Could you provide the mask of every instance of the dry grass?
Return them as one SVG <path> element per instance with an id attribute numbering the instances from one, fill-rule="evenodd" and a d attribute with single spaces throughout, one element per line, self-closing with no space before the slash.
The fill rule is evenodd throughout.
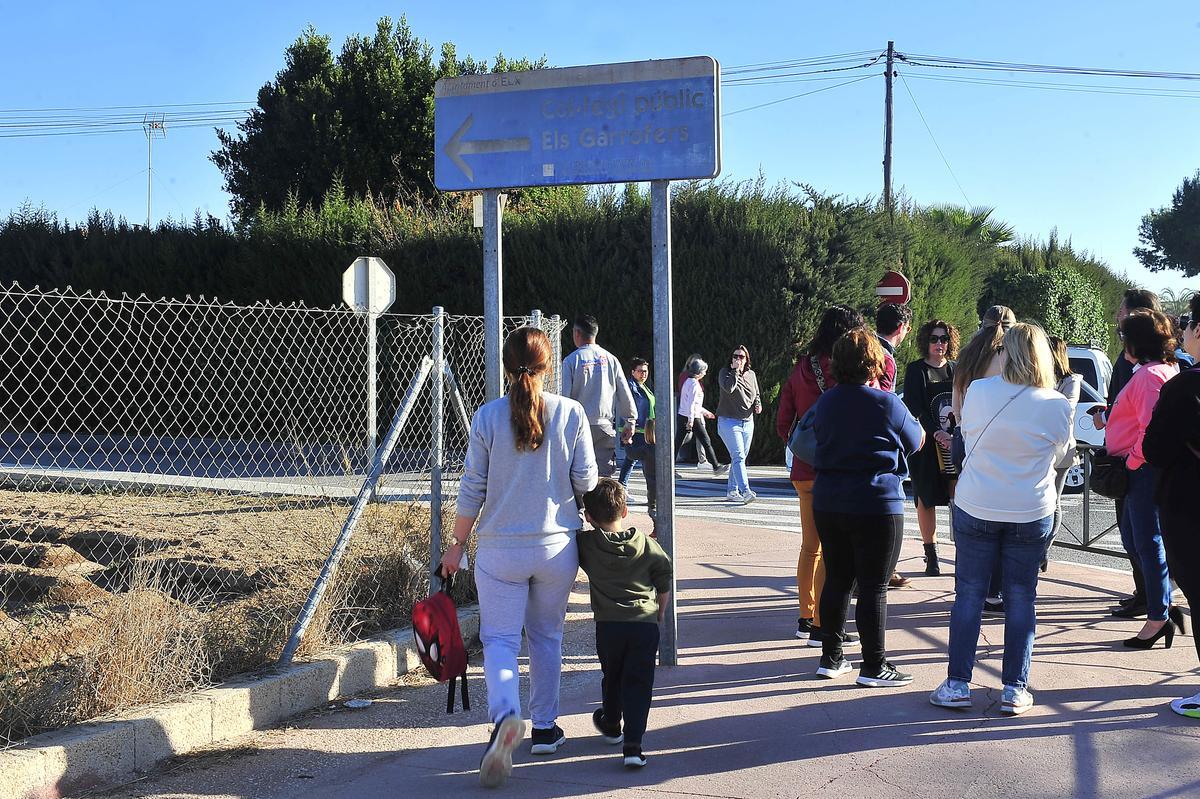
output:
<path id="1" fill-rule="evenodd" d="M 0 515 L 0 537 L 27 562 L 36 558 L 50 567 L 3 566 L 11 572 L 0 574 L 0 661 L 0 747 L 37 732 L 165 699 L 271 663 L 277 658 L 348 511 L 348 505 L 207 494 L 105 497 L 2 491 L 11 501 Z M 412 606 L 427 592 L 429 507 L 391 502 L 370 506 L 301 645 L 302 658 L 409 622 Z M 475 587 L 466 581 L 455 590 L 458 601 L 472 601 Z M 41 592 L 47 574 L 53 578 L 49 589 Z"/>

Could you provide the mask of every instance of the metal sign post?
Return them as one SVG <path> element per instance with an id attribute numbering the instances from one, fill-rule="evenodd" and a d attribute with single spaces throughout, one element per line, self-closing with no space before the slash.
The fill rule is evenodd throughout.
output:
<path id="1" fill-rule="evenodd" d="M 656 403 L 656 419 L 664 423 L 656 441 L 656 528 L 660 545 L 674 559 L 674 400 L 672 388 L 672 330 L 670 216 L 670 180 L 715 178 L 721 171 L 720 66 L 709 56 L 443 78 L 435 84 L 435 185 L 443 191 L 482 190 L 487 400 L 498 397 L 503 386 L 500 366 L 502 290 L 501 188 L 651 181 L 654 325 L 654 368 L 660 390 Z M 677 664 L 677 621 L 673 589 L 660 644 L 660 661 L 665 667 Z"/>
<path id="2" fill-rule="evenodd" d="M 367 423 L 367 461 L 373 461 L 376 453 L 378 431 L 377 414 L 377 316 L 387 311 L 395 301 L 395 276 L 382 259 L 374 257 L 359 257 L 343 272 L 343 302 L 366 316 L 367 324 L 367 376 L 366 387 Z"/>
<path id="3" fill-rule="evenodd" d="M 654 372 L 659 390 L 656 395 L 655 410 L 657 432 L 655 446 L 657 516 L 655 522 L 657 540 L 674 564 L 675 558 L 674 533 L 674 505 L 675 485 L 674 462 L 674 439 L 675 403 L 672 378 L 673 367 L 671 259 L 670 182 L 665 180 L 651 182 L 652 270 L 654 329 Z M 676 572 L 673 568 L 670 599 L 662 626 L 659 650 L 661 666 L 677 666 L 677 629 Z"/>
<path id="4" fill-rule="evenodd" d="M 503 197 L 498 190 L 490 189 L 484 192 L 484 214 L 483 237 L 484 272 L 483 276 L 484 296 L 484 329 L 486 372 L 485 401 L 490 401 L 500 397 L 503 390 L 503 379 L 501 367 L 503 286 L 502 226 L 503 208 Z"/>

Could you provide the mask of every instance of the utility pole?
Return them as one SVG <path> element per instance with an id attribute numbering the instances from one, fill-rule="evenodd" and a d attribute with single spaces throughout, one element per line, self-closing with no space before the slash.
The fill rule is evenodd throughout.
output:
<path id="1" fill-rule="evenodd" d="M 890 216 L 893 210 L 892 205 L 892 151 L 893 129 L 893 111 L 894 41 L 888 41 L 886 58 L 885 119 L 885 142 L 883 166 L 883 197 L 884 205 Z"/>
<path id="2" fill-rule="evenodd" d="M 152 142 L 154 137 L 165 138 L 166 134 L 165 115 L 161 113 L 148 113 L 144 116 L 143 127 L 147 138 L 148 150 L 148 157 L 147 206 L 146 226 L 149 231 L 151 225 L 152 189 Z"/>

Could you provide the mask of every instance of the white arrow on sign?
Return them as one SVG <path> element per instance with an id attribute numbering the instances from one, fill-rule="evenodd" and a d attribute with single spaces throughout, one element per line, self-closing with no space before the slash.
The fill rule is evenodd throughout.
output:
<path id="1" fill-rule="evenodd" d="M 456 131 L 445 146 L 444 152 L 456 164 L 469 180 L 474 180 L 473 169 L 461 156 L 479 154 L 530 151 L 532 140 L 528 137 L 518 137 L 502 139 L 486 139 L 462 141 L 463 137 L 473 124 L 473 114 L 469 114 L 465 121 Z"/>

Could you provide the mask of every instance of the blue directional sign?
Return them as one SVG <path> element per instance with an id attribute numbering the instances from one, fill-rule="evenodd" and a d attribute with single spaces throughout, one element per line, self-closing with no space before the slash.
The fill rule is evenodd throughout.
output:
<path id="1" fill-rule="evenodd" d="M 720 141 L 719 64 L 707 56 L 687 58 L 468 76 L 438 80 L 435 89 L 435 184 L 441 190 L 467 190 L 716 177 L 720 171 Z"/>

